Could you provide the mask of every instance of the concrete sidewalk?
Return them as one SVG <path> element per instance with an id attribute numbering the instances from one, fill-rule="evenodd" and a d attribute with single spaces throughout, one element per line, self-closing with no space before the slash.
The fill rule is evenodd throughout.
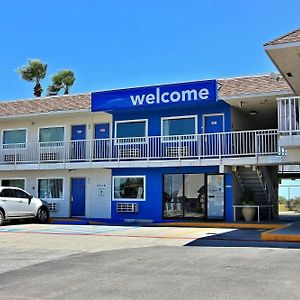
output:
<path id="1" fill-rule="evenodd" d="M 267 241 L 281 241 L 296 242 L 300 242 L 300 221 L 292 223 L 291 223 L 284 227 L 275 229 L 268 231 L 263 232 L 261 235 L 261 239 Z"/>

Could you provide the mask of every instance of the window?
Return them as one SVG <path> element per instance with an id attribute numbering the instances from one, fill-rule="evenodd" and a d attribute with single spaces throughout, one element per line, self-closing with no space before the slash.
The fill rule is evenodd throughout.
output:
<path id="1" fill-rule="evenodd" d="M 163 211 L 163 218 L 204 218 L 206 215 L 206 191 L 205 174 L 164 174 L 163 180 L 164 178 Z"/>
<path id="2" fill-rule="evenodd" d="M 145 177 L 143 176 L 128 177 L 124 176 L 119 176 L 117 177 L 113 177 L 113 196 L 114 200 L 145 200 Z"/>
<path id="3" fill-rule="evenodd" d="M 197 127 L 196 116 L 187 116 L 183 117 L 178 117 L 162 118 L 162 134 L 164 137 L 178 135 L 192 135 L 197 133 Z"/>
<path id="4" fill-rule="evenodd" d="M 136 138 L 143 137 L 147 136 L 147 124 L 146 120 L 135 120 L 133 121 L 117 121 L 115 124 L 115 137 L 122 139 L 131 138 Z"/>
<path id="5" fill-rule="evenodd" d="M 0 194 L 0 197 L 10 198 L 14 198 L 15 197 L 14 193 L 12 189 L 3 189 Z"/>
<path id="6" fill-rule="evenodd" d="M 40 128 L 39 131 L 39 142 L 42 143 L 42 146 L 62 146 L 62 143 L 58 143 L 64 141 L 64 127 L 50 127 L 48 128 Z"/>
<path id="7" fill-rule="evenodd" d="M 18 187 L 22 189 L 25 189 L 25 179 L 2 179 L 2 183 L 1 181 L 2 186 L 13 187 Z"/>
<path id="8" fill-rule="evenodd" d="M 3 133 L 3 149 L 21 148 L 25 148 L 26 144 L 26 129 L 17 129 L 13 130 L 4 130 Z"/>
<path id="9" fill-rule="evenodd" d="M 23 198 L 27 199 L 29 198 L 29 194 L 25 193 L 26 192 L 19 190 L 15 189 L 13 190 L 16 198 Z"/>
<path id="10" fill-rule="evenodd" d="M 38 179 L 38 196 L 39 198 L 48 199 L 63 199 L 63 179 Z"/>

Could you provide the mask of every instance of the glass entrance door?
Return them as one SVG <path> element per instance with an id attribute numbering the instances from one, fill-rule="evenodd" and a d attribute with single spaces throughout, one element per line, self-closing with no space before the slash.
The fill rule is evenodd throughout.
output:
<path id="1" fill-rule="evenodd" d="M 183 192 L 184 194 L 183 187 L 183 174 L 165 174 L 164 177 L 164 193 L 163 197 L 164 211 L 164 218 L 182 218 L 183 216 Z"/>
<path id="2" fill-rule="evenodd" d="M 206 191 L 205 178 L 205 174 L 185 174 L 184 177 L 184 217 L 189 218 L 202 218 L 206 216 Z"/>
<path id="3" fill-rule="evenodd" d="M 216 174 L 218 175 L 207 175 L 207 218 L 210 219 L 224 219 L 224 175 L 220 174 Z"/>
<path id="4" fill-rule="evenodd" d="M 206 216 L 206 195 L 205 174 L 164 174 L 164 185 L 163 208 L 164 206 L 163 217 L 166 218 L 202 218 Z"/>

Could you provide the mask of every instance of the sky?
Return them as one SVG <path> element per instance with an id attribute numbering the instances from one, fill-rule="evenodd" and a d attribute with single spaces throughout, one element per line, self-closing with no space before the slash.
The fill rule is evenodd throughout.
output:
<path id="1" fill-rule="evenodd" d="M 290 31 L 300 27 L 300 0 L 122 0 L 9 0 L 2 0 L 0 11 L 0 101 L 29 98 L 33 97 L 33 83 L 21 80 L 16 70 L 27 64 L 28 59 L 39 59 L 49 65 L 47 75 L 41 86 L 46 90 L 52 75 L 63 69 L 71 69 L 75 72 L 76 80 L 70 93 L 79 93 L 110 89 L 147 85 L 270 73 L 276 70 L 262 48 L 264 43 Z"/>

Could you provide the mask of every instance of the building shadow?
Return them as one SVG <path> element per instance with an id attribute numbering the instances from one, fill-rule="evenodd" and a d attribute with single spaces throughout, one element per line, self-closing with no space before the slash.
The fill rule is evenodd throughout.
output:
<path id="1" fill-rule="evenodd" d="M 228 232 L 219 234 L 211 233 L 211 235 L 203 238 L 196 239 L 183 246 L 194 247 L 229 247 L 252 248 L 274 248 L 283 249 L 285 248 L 300 249 L 300 242 L 286 242 L 268 241 L 264 241 L 260 239 L 260 235 L 265 230 L 249 229 L 239 229 Z"/>

